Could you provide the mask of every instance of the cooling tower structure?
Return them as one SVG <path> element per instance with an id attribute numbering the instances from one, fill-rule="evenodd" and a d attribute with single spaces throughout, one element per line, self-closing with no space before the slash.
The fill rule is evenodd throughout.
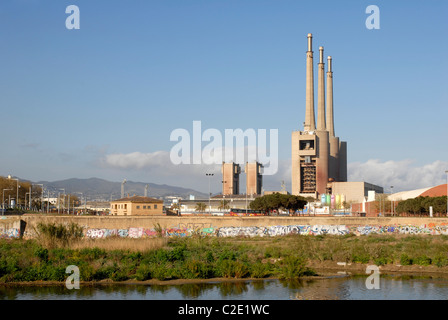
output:
<path id="1" fill-rule="evenodd" d="M 328 193 L 331 181 L 342 182 L 347 181 L 347 144 L 335 136 L 334 122 L 332 57 L 328 57 L 327 62 L 328 69 L 325 78 L 324 48 L 319 46 L 319 61 L 317 65 L 318 74 L 317 107 L 317 127 L 315 118 L 314 99 L 314 68 L 312 44 L 312 34 L 308 34 L 308 49 L 306 53 L 306 94 L 305 119 L 303 131 L 292 131 L 292 194 L 318 198 L 319 195 Z"/>

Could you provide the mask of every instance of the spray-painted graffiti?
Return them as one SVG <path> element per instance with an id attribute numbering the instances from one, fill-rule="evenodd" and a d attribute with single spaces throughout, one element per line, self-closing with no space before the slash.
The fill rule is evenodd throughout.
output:
<path id="1" fill-rule="evenodd" d="M 19 238 L 20 234 L 20 230 L 16 228 L 10 228 L 8 229 L 1 229 L 0 232 L 0 238 L 4 238 L 8 239 L 15 238 Z"/>
<path id="2" fill-rule="evenodd" d="M 98 228 L 90 228 L 86 225 L 82 226 L 84 230 L 84 237 L 94 239 L 101 239 L 110 237 L 133 238 L 176 237 L 189 237 L 197 235 L 205 236 L 228 237 L 269 237 L 291 235 L 340 235 L 352 234 L 357 236 L 361 236 L 375 234 L 399 234 L 412 235 L 417 234 L 440 235 L 448 235 L 448 224 L 444 223 L 438 224 L 433 223 L 421 225 L 365 225 L 361 226 L 351 225 L 284 225 L 262 226 L 235 226 L 217 227 L 213 226 L 209 223 L 179 223 L 178 225 L 165 228 L 159 226 L 154 228 L 134 227 L 118 229 Z M 19 238 L 22 232 L 24 238 L 33 238 L 38 235 L 33 228 L 27 228 L 24 230 L 11 226 L 0 227 L 0 238 Z"/>
<path id="3" fill-rule="evenodd" d="M 374 234 L 422 234 L 439 235 L 443 234 L 448 235 L 448 225 L 424 225 L 420 226 L 408 225 L 378 226 L 373 225 L 357 226 L 335 225 L 281 225 L 261 227 L 257 226 L 251 226 L 245 227 L 235 226 L 215 228 L 209 224 L 180 224 L 177 226 L 158 230 L 139 227 L 135 227 L 127 229 L 86 229 L 85 236 L 89 238 L 105 238 L 115 236 L 133 238 L 148 238 L 161 236 L 170 237 L 189 237 L 195 235 L 225 237 L 255 237 L 280 236 L 296 234 L 301 235 L 340 235 L 353 234 L 358 236 Z M 13 237 L 18 234 L 18 230 L 12 230 L 6 236 L 4 232 L 1 237 Z"/>
<path id="4" fill-rule="evenodd" d="M 430 224 L 428 225 L 423 225 L 419 226 L 411 225 L 405 225 L 383 226 L 360 226 L 351 228 L 351 233 L 358 235 L 381 234 L 391 233 L 394 234 L 415 234 L 446 235 L 448 234 L 448 225 L 438 225 Z"/>
<path id="5" fill-rule="evenodd" d="M 344 225 L 312 225 L 314 226 L 306 225 L 290 225 L 286 226 L 279 226 L 257 227 L 223 227 L 218 229 L 217 234 L 218 237 L 246 236 L 250 237 L 261 236 L 281 236 L 294 234 L 305 235 L 318 235 L 327 234 L 342 235 L 347 234 L 351 231 Z"/>

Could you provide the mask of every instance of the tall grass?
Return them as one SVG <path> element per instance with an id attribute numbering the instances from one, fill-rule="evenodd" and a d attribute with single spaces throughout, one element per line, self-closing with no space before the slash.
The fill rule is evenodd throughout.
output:
<path id="1" fill-rule="evenodd" d="M 373 263 L 379 265 L 393 264 L 448 267 L 448 237 L 440 236 L 419 236 L 379 235 L 355 237 L 346 237 L 327 235 L 317 237 L 295 235 L 267 238 L 213 238 L 200 236 L 172 238 L 162 237 L 134 239 L 127 238 L 85 239 L 80 237 L 80 228 L 68 225 L 38 225 L 39 237 L 35 240 L 0 240 L 0 281 L 5 282 L 47 280 L 60 281 L 66 277 L 65 268 L 69 265 L 79 266 L 82 281 L 99 281 L 107 279 L 118 281 L 131 279 L 142 280 L 156 279 L 160 280 L 177 279 L 204 279 L 217 277 L 232 278 L 255 278 L 276 277 L 284 279 L 293 279 L 315 274 L 309 267 L 310 261 L 342 261 L 356 263 Z"/>
<path id="2" fill-rule="evenodd" d="M 64 224 L 48 223 L 50 224 L 39 223 L 35 229 L 37 236 L 37 241 L 42 245 L 49 248 L 62 247 L 68 246 L 68 245 L 81 239 L 83 235 L 83 229 L 78 224 L 72 223 L 68 224 Z"/>

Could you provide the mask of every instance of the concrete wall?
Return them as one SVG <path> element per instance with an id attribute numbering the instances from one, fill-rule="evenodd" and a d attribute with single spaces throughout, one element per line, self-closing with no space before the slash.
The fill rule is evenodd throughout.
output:
<path id="1" fill-rule="evenodd" d="M 40 222 L 47 223 L 68 223 L 73 222 L 86 227 L 93 228 L 124 229 L 134 227 L 153 228 L 156 224 L 164 228 L 170 228 L 174 226 L 191 224 L 196 225 L 211 225 L 217 228 L 227 226 L 234 226 L 243 227 L 256 226 L 263 227 L 277 225 L 339 225 L 356 226 L 373 225 L 377 226 L 394 225 L 417 225 L 415 226 L 434 224 L 448 224 L 448 218 L 423 218 L 401 217 L 232 217 L 204 216 L 200 215 L 196 216 L 129 216 L 125 217 L 117 216 L 48 216 L 24 215 L 20 218 L 26 222 L 27 228 L 31 228 Z"/>
<path id="2" fill-rule="evenodd" d="M 375 233 L 430 234 L 448 234 L 448 218 L 374 217 L 252 217 L 185 216 L 181 217 L 171 216 L 129 216 L 125 217 L 117 216 L 49 216 L 26 215 L 18 217 L 9 217 L 5 219 L 0 219 L 0 237 L 7 238 L 16 238 L 22 235 L 25 239 L 35 237 L 34 227 L 39 223 L 49 223 L 64 224 L 73 222 L 84 228 L 84 235 L 89 238 L 102 238 L 113 236 L 136 238 L 158 236 L 161 231 L 163 236 L 190 236 L 196 233 L 221 237 L 230 236 L 265 236 L 295 234 L 311 235 L 328 234 L 335 234 L 342 235 L 351 233 L 357 235 L 363 235 Z"/>

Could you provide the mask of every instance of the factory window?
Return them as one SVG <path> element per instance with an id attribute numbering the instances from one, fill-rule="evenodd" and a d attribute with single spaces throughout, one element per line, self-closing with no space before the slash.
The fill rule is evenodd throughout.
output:
<path id="1" fill-rule="evenodd" d="M 300 147 L 299 145 L 300 150 L 314 150 L 314 140 L 303 140 L 301 141 L 300 142 Z"/>
<path id="2" fill-rule="evenodd" d="M 143 209 L 146 209 L 146 206 L 143 206 Z"/>
<path id="3" fill-rule="evenodd" d="M 157 209 L 157 205 L 154 205 L 154 209 Z"/>
<path id="4" fill-rule="evenodd" d="M 151 209 L 151 206 L 149 204 L 148 209 Z"/>
<path id="5" fill-rule="evenodd" d="M 136 209 L 140 209 L 140 206 L 136 206 Z"/>

